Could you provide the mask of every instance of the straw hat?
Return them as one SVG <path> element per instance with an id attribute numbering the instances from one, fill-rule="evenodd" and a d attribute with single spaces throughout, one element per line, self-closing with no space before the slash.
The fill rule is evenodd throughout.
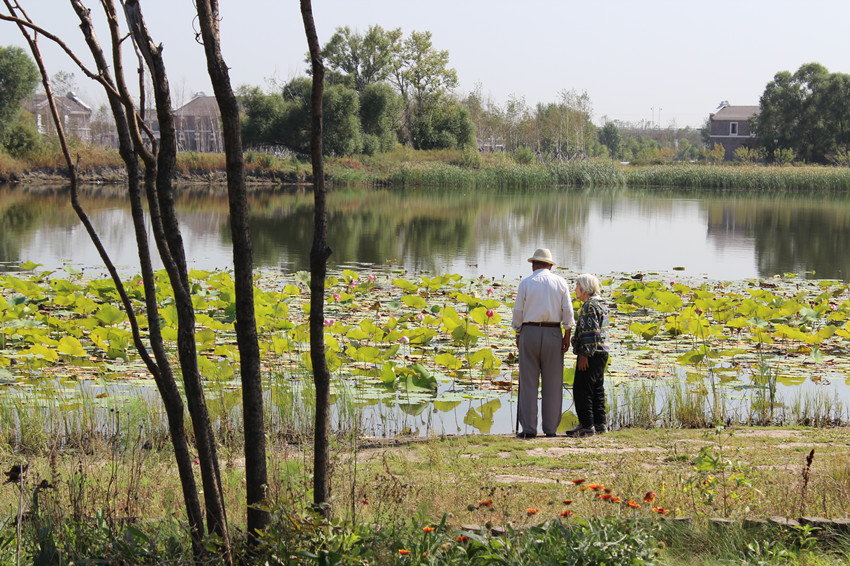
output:
<path id="1" fill-rule="evenodd" d="M 552 265 L 556 265 L 552 258 L 552 255 L 549 249 L 539 248 L 534 252 L 533 256 L 528 259 L 528 262 L 537 262 L 546 263 Z"/>

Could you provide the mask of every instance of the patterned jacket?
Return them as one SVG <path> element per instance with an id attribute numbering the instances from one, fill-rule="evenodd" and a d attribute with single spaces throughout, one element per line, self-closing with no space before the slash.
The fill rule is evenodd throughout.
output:
<path id="1" fill-rule="evenodd" d="M 596 297 L 589 297 L 582 305 L 578 315 L 572 342 L 574 354 L 590 357 L 601 351 L 609 351 L 608 336 L 609 320 L 607 306 Z"/>

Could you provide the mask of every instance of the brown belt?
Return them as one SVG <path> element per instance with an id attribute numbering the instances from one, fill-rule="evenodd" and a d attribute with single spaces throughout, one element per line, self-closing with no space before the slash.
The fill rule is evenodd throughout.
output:
<path id="1" fill-rule="evenodd" d="M 523 326 L 529 325 L 527 326 L 550 327 L 560 327 L 562 323 L 558 322 L 523 322 Z"/>

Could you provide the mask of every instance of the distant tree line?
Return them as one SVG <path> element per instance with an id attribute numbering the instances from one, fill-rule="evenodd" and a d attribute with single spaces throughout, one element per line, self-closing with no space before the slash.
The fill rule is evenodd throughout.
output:
<path id="1" fill-rule="evenodd" d="M 786 161 L 791 157 L 811 163 L 850 165 L 850 75 L 841 73 L 831 73 L 820 63 L 808 63 L 803 65 L 794 73 L 783 71 L 776 74 L 766 87 L 760 99 L 760 114 L 753 120 L 751 125 L 756 134 L 755 142 L 756 148 L 762 150 L 766 159 L 770 161 Z"/>
<path id="2" fill-rule="evenodd" d="M 405 38 L 400 29 L 385 30 L 379 26 L 371 26 L 364 35 L 345 27 L 338 28 L 322 51 L 327 72 L 324 96 L 324 152 L 329 155 L 372 154 L 391 150 L 400 142 L 416 149 L 475 148 L 475 129 L 468 111 L 452 93 L 457 84 L 457 72 L 449 66 L 449 53 L 433 47 L 430 32 L 413 32 Z M 309 106 L 310 80 L 307 76 L 288 81 L 278 92 L 266 93 L 256 87 L 244 87 L 239 94 L 244 112 L 243 133 L 246 146 L 282 146 L 298 153 L 308 153 L 310 114 Z"/>

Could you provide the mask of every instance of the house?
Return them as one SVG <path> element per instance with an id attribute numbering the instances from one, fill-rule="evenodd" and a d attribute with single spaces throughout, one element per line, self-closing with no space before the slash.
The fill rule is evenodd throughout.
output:
<path id="1" fill-rule="evenodd" d="M 758 115 L 760 111 L 760 106 L 733 106 L 725 101 L 720 104 L 718 111 L 710 115 L 710 140 L 712 149 L 718 143 L 722 144 L 725 150 L 725 160 L 729 161 L 734 159 L 734 151 L 741 147 L 749 147 L 754 137 L 750 127 L 750 119 Z"/>
<path id="2" fill-rule="evenodd" d="M 176 110 L 174 114 L 178 145 L 178 151 L 187 151 L 220 153 L 224 152 L 219 108 L 215 97 L 206 95 L 202 92 L 194 95 L 191 100 Z"/>
<path id="3" fill-rule="evenodd" d="M 54 97 L 56 104 L 66 135 L 76 138 L 86 143 L 91 143 L 91 131 L 92 109 L 87 105 L 73 92 L 69 92 L 64 96 Z M 45 94 L 35 94 L 24 103 L 24 108 L 35 116 L 37 128 L 41 135 L 55 135 L 56 130 L 51 111 Z"/>

